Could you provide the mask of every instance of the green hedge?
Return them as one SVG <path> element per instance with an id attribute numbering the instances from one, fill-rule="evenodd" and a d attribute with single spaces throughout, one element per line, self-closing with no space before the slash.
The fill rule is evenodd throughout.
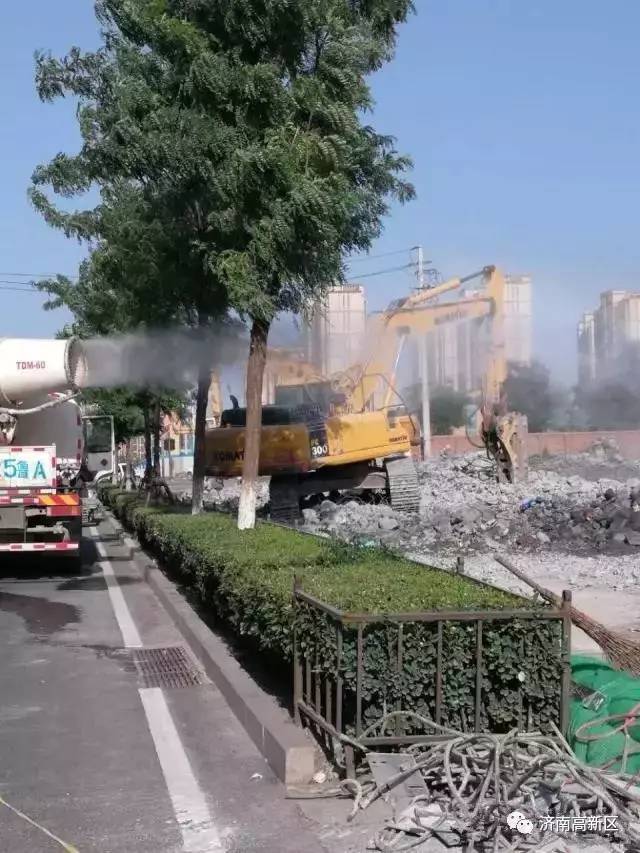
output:
<path id="1" fill-rule="evenodd" d="M 293 626 L 297 623 L 304 653 L 326 673 L 335 671 L 335 629 L 328 620 L 307 607 L 294 609 L 292 601 L 293 577 L 297 574 L 305 591 L 343 611 L 382 613 L 428 610 L 493 610 L 533 607 L 530 601 L 452 574 L 418 565 L 383 550 L 356 548 L 259 522 L 254 530 L 238 531 L 234 517 L 217 512 L 194 517 L 184 511 L 142 507 L 137 495 L 108 486 L 101 489 L 101 497 L 184 584 L 238 636 L 252 639 L 257 646 L 288 665 L 292 657 Z M 501 731 L 514 726 L 521 711 L 534 727 L 558 718 L 560 672 L 558 623 L 489 622 L 483 637 L 483 728 Z M 435 698 L 436 625 L 410 622 L 404 626 L 404 663 L 401 673 L 397 669 L 397 625 L 381 623 L 366 629 L 364 716 L 370 722 L 401 702 L 404 707 L 433 717 Z M 446 623 L 444 636 L 443 723 L 470 729 L 475 701 L 475 624 Z M 355 697 L 355 631 L 344 632 L 345 724 L 352 728 Z"/>

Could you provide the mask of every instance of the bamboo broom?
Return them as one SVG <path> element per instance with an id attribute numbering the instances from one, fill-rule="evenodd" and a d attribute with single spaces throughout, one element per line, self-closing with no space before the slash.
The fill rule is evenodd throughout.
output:
<path id="1" fill-rule="evenodd" d="M 607 658 L 616 668 L 627 671 L 635 676 L 640 676 L 640 644 L 628 639 L 623 635 L 607 628 L 581 611 L 572 606 L 570 610 L 572 623 L 582 630 L 597 643 Z M 549 590 L 539 585 L 515 566 L 503 556 L 494 554 L 494 559 L 510 572 L 537 592 L 545 599 L 557 607 L 563 606 L 561 598 Z"/>

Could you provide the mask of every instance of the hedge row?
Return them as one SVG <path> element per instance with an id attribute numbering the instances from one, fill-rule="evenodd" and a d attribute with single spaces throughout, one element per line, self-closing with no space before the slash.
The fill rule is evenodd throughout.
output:
<path id="1" fill-rule="evenodd" d="M 530 601 L 446 572 L 421 566 L 380 549 L 365 549 L 316 538 L 260 522 L 253 531 L 238 531 L 234 517 L 217 512 L 194 517 L 183 511 L 142 506 L 137 495 L 106 486 L 100 496 L 183 583 L 239 637 L 252 638 L 258 648 L 270 652 L 286 666 L 291 662 L 294 623 L 300 628 L 303 651 L 324 674 L 335 671 L 335 626 L 311 609 L 292 607 L 293 575 L 299 576 L 303 590 L 343 611 L 382 613 L 434 610 L 492 610 L 531 607 Z M 483 639 L 483 689 L 482 728 L 499 731 L 511 728 L 523 712 L 533 727 L 558 719 L 559 691 L 559 637 L 557 624 L 510 621 L 487 624 Z M 397 669 L 397 625 L 383 623 L 366 628 L 364 714 L 367 723 L 398 704 L 432 717 L 434 712 L 436 643 L 435 624 L 410 623 L 404 626 L 402 672 Z M 472 725 L 475 701 L 475 625 L 462 623 L 446 623 L 444 636 L 443 723 L 469 729 Z M 342 670 L 345 687 L 345 724 L 351 729 L 355 710 L 355 631 L 345 631 Z"/>

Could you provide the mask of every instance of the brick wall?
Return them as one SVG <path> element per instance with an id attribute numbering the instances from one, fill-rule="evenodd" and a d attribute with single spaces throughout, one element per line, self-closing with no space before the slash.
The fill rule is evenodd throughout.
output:
<path id="1" fill-rule="evenodd" d="M 582 432 L 557 432 L 529 433 L 528 440 L 529 455 L 536 455 L 546 452 L 552 454 L 568 454 L 586 451 L 596 440 L 603 438 L 615 439 L 623 456 L 628 459 L 640 459 L 640 430 L 616 431 Z M 431 443 L 432 451 L 434 455 L 447 448 L 454 453 L 464 453 L 476 450 L 463 434 L 453 436 L 432 436 Z"/>

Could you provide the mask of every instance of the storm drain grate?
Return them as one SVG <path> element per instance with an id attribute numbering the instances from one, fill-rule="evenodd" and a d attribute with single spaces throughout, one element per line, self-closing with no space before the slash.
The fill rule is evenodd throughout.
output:
<path id="1" fill-rule="evenodd" d="M 206 683 L 206 678 L 195 666 L 183 648 L 178 646 L 174 647 L 143 649 L 134 649 L 133 657 L 139 676 L 144 687 L 181 688 L 201 685 Z"/>

